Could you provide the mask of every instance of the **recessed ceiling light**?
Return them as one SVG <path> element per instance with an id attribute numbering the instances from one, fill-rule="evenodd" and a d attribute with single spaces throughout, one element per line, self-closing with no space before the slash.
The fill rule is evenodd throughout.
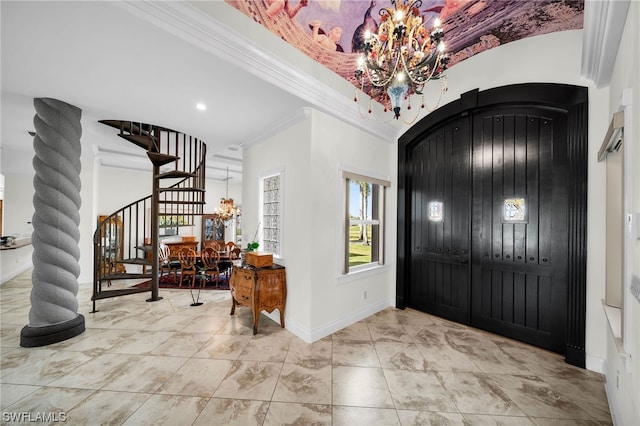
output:
<path id="1" fill-rule="evenodd" d="M 196 106 L 197 109 L 203 111 L 207 109 L 206 105 L 203 103 L 197 103 Z"/>

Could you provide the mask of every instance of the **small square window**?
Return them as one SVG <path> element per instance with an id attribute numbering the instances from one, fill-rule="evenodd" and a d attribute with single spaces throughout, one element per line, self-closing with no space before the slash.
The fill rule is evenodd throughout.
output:
<path id="1" fill-rule="evenodd" d="M 429 204 L 428 220 L 434 222 L 442 222 L 444 219 L 443 202 L 439 201 L 431 201 Z"/>
<path id="2" fill-rule="evenodd" d="M 524 222 L 527 220 L 526 215 L 526 202 L 525 198 L 505 198 L 503 205 L 503 222 Z"/>

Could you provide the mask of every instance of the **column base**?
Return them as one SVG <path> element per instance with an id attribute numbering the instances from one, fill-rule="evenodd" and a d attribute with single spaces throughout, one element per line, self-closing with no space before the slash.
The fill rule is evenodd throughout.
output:
<path id="1" fill-rule="evenodd" d="M 83 315 L 79 314 L 76 318 L 62 323 L 48 326 L 36 327 L 26 326 L 21 330 L 20 347 L 35 347 L 44 346 L 67 340 L 80 334 L 85 331 L 85 320 Z"/>

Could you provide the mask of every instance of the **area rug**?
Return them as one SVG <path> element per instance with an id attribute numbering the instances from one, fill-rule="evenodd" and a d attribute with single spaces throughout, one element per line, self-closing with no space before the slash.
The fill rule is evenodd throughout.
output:
<path id="1" fill-rule="evenodd" d="M 176 280 L 173 279 L 173 275 L 165 275 L 159 278 L 159 288 L 172 289 L 183 289 L 187 290 L 190 288 L 191 280 L 191 276 L 185 277 L 185 281 L 181 287 L 179 285 L 181 276 L 179 273 Z M 214 279 L 205 280 L 204 286 L 201 286 L 202 282 L 199 277 L 196 280 L 195 288 L 205 290 L 229 290 L 228 280 L 226 276 L 221 275 L 217 284 Z M 151 280 L 149 280 L 135 285 L 132 287 L 141 288 L 151 288 Z"/>

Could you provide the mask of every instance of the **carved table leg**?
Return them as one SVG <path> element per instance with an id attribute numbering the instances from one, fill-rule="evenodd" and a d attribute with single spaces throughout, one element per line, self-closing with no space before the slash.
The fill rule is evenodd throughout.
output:
<path id="1" fill-rule="evenodd" d="M 235 311 L 236 304 L 235 299 L 232 295 L 232 305 L 230 315 L 234 315 Z"/>
<path id="2" fill-rule="evenodd" d="M 284 309 L 279 309 L 280 315 L 280 320 L 282 329 L 283 328 L 285 328 L 284 317 Z"/>
<path id="3" fill-rule="evenodd" d="M 260 312 L 256 310 L 257 312 L 253 311 L 254 321 L 253 334 L 256 335 L 257 333 L 258 325 L 260 316 Z"/>

